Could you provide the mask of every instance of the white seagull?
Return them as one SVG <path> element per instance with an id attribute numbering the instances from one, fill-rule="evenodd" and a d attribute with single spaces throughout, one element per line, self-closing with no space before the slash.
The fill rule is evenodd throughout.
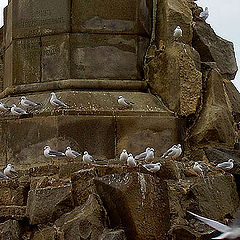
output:
<path id="1" fill-rule="evenodd" d="M 123 107 L 128 107 L 134 104 L 135 103 L 127 101 L 124 97 L 120 96 L 118 98 L 118 104 Z"/>
<path id="2" fill-rule="evenodd" d="M 9 107 L 5 104 L 1 102 L 0 103 L 0 111 L 5 112 L 6 112 L 10 111 L 11 107 Z"/>
<path id="3" fill-rule="evenodd" d="M 65 155 L 65 153 L 54 150 L 51 149 L 50 146 L 45 146 L 44 149 L 44 156 L 48 158 L 51 157 L 64 157 Z"/>
<path id="4" fill-rule="evenodd" d="M 130 153 L 128 156 L 127 161 L 127 165 L 132 168 L 137 166 L 137 163 L 134 158 L 132 154 Z"/>
<path id="5" fill-rule="evenodd" d="M 69 106 L 58 99 L 57 98 L 55 93 L 53 92 L 52 91 L 50 101 L 51 105 L 55 106 L 56 107 L 65 107 L 65 108 L 69 107 Z"/>
<path id="6" fill-rule="evenodd" d="M 13 165 L 11 164 L 7 164 L 6 168 L 4 170 L 4 175 L 6 175 L 8 177 L 12 177 L 17 175 L 17 172 L 15 170 Z"/>
<path id="7" fill-rule="evenodd" d="M 203 175 L 204 171 L 204 169 L 202 165 L 201 165 L 197 162 L 196 161 L 193 167 L 193 170 L 199 175 Z"/>
<path id="8" fill-rule="evenodd" d="M 153 173 L 155 173 L 160 170 L 161 166 L 162 166 L 160 162 L 156 163 L 144 164 L 142 166 L 149 171 Z"/>
<path id="9" fill-rule="evenodd" d="M 22 95 L 21 100 L 20 102 L 22 106 L 26 108 L 31 107 L 35 107 L 42 104 L 38 103 L 36 103 L 27 99 L 24 95 L 23 97 Z"/>
<path id="10" fill-rule="evenodd" d="M 123 149 L 120 155 L 120 161 L 125 164 L 126 164 L 126 163 L 128 156 L 127 150 Z"/>
<path id="11" fill-rule="evenodd" d="M 181 155 L 182 151 L 181 144 L 176 144 L 178 145 L 174 145 L 165 152 L 161 157 L 162 158 L 166 158 L 170 157 L 171 159 L 175 159 L 177 158 Z"/>
<path id="12" fill-rule="evenodd" d="M 175 40 L 176 38 L 176 40 L 179 39 L 181 36 L 182 38 L 182 30 L 180 26 L 177 26 L 175 29 L 173 35 Z"/>
<path id="13" fill-rule="evenodd" d="M 18 116 L 26 114 L 28 114 L 25 110 L 19 107 L 16 107 L 16 105 L 14 103 L 11 108 L 11 113 L 14 115 L 18 115 Z"/>
<path id="14" fill-rule="evenodd" d="M 216 165 L 218 166 L 215 167 L 220 168 L 221 168 L 225 170 L 229 170 L 233 168 L 234 166 L 234 160 L 233 159 L 229 159 L 227 162 L 223 162 Z"/>
<path id="15" fill-rule="evenodd" d="M 150 147 L 147 147 L 145 150 L 145 152 L 143 152 L 135 156 L 136 161 L 137 160 L 141 159 L 145 159 L 147 155 L 147 153 L 150 149 Z"/>
<path id="16" fill-rule="evenodd" d="M 149 149 L 145 158 L 145 161 L 149 162 L 153 161 L 154 157 L 154 150 L 155 152 L 154 148 L 150 148 L 152 149 Z"/>
<path id="17" fill-rule="evenodd" d="M 214 239 L 235 239 L 239 237 L 240 237 L 240 229 L 239 225 L 240 213 L 238 209 L 237 214 L 237 216 L 236 217 L 230 226 L 223 224 L 214 220 L 203 217 L 189 211 L 186 211 L 196 217 L 199 220 L 203 222 L 213 228 L 222 233 L 222 234 L 217 237 L 211 238 Z"/>
<path id="18" fill-rule="evenodd" d="M 205 20 L 208 18 L 209 14 L 208 7 L 205 7 L 205 10 L 200 13 L 199 17 Z"/>
<path id="19" fill-rule="evenodd" d="M 71 149 L 71 147 L 67 147 L 65 153 L 65 155 L 69 158 L 76 158 L 80 156 L 81 156 L 81 154 Z"/>
<path id="20" fill-rule="evenodd" d="M 87 165 L 91 165 L 93 161 L 94 163 L 96 160 L 86 151 L 85 150 L 82 158 L 83 162 L 89 164 Z"/>

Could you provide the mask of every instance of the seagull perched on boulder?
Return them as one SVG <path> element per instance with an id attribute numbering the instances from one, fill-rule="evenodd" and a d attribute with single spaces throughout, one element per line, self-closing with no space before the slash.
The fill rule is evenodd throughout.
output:
<path id="1" fill-rule="evenodd" d="M 237 214 L 237 216 L 236 217 L 230 226 L 223 224 L 214 220 L 203 217 L 189 211 L 186 211 L 195 217 L 199 220 L 203 222 L 213 228 L 222 233 L 217 237 L 211 238 L 214 239 L 236 239 L 240 237 L 240 229 L 239 225 L 240 217 L 240 212 L 238 209 Z"/>
<path id="2" fill-rule="evenodd" d="M 11 108 L 11 112 L 13 115 L 17 115 L 18 116 L 28 114 L 25 110 L 19 107 L 16 107 L 16 105 L 14 103 Z"/>
<path id="3" fill-rule="evenodd" d="M 118 99 L 118 104 L 122 107 L 129 107 L 135 103 L 131 102 L 130 102 L 126 100 L 123 96 L 119 96 Z"/>
<path id="4" fill-rule="evenodd" d="M 234 166 L 234 160 L 233 159 L 229 159 L 228 161 L 217 164 L 217 166 L 215 167 L 220 168 L 225 170 L 229 170 L 233 168 Z"/>
<path id="5" fill-rule="evenodd" d="M 17 175 L 17 172 L 15 170 L 13 165 L 11 164 L 7 164 L 6 168 L 4 170 L 4 175 L 6 175 L 6 176 L 11 178 L 12 177 L 13 177 Z"/>
<path id="6" fill-rule="evenodd" d="M 182 37 L 182 30 L 180 26 L 177 26 L 174 31 L 173 35 L 175 40 L 180 39 L 178 38 Z"/>
<path id="7" fill-rule="evenodd" d="M 197 162 L 195 162 L 193 168 L 193 169 L 199 176 L 202 175 L 203 177 L 204 169 L 202 165 L 201 165 Z"/>
<path id="8" fill-rule="evenodd" d="M 181 155 L 182 151 L 181 144 L 176 144 L 178 145 L 174 145 L 165 152 L 161 157 L 162 158 L 168 158 L 170 157 L 171 159 L 175 159 L 179 157 Z"/>
<path id="9" fill-rule="evenodd" d="M 20 104 L 24 107 L 28 109 L 30 107 L 35 107 L 42 104 L 38 103 L 36 103 L 27 99 L 25 96 L 22 96 L 21 99 Z"/>
<path id="10" fill-rule="evenodd" d="M 145 152 L 143 152 L 135 156 L 136 161 L 137 160 L 141 159 L 145 159 L 147 155 L 147 153 L 150 149 L 150 147 L 147 147 L 145 150 Z"/>
<path id="11" fill-rule="evenodd" d="M 45 146 L 44 149 L 44 156 L 48 158 L 51 157 L 65 157 L 65 153 L 54 150 L 51 149 L 50 146 Z"/>
<path id="12" fill-rule="evenodd" d="M 155 173 L 159 171 L 161 167 L 162 166 L 160 162 L 156 163 L 144 164 L 142 166 L 147 170 L 152 173 Z"/>
<path id="13" fill-rule="evenodd" d="M 153 161 L 154 157 L 154 150 L 155 152 L 154 148 L 150 148 L 147 152 L 147 154 L 145 158 L 146 163 L 147 162 L 149 162 Z"/>
<path id="14" fill-rule="evenodd" d="M 9 107 L 5 104 L 1 102 L 0 103 L 0 111 L 5 112 L 9 112 L 11 109 L 11 107 Z"/>
<path id="15" fill-rule="evenodd" d="M 132 154 L 130 153 L 128 156 L 127 161 L 127 165 L 132 168 L 136 167 L 137 165 L 137 163 Z"/>
<path id="16" fill-rule="evenodd" d="M 120 155 L 120 161 L 125 164 L 126 164 L 126 163 L 128 156 L 127 150 L 123 149 Z"/>
<path id="17" fill-rule="evenodd" d="M 208 7 L 206 7 L 204 8 L 206 9 L 201 12 L 200 13 L 199 17 L 205 20 L 208 18 L 209 14 Z"/>
<path id="18" fill-rule="evenodd" d="M 52 91 L 50 101 L 51 105 L 52 105 L 58 108 L 59 107 L 63 107 L 68 108 L 69 106 L 58 99 L 57 98 L 55 93 L 53 92 Z"/>
<path id="19" fill-rule="evenodd" d="M 96 161 L 93 157 L 94 156 L 92 156 L 86 151 L 85 150 L 82 158 L 83 162 L 88 164 L 88 166 L 91 166 L 92 163 Z"/>
<path id="20" fill-rule="evenodd" d="M 81 156 L 81 154 L 71 149 L 72 148 L 68 146 L 66 149 L 65 154 L 68 158 L 76 158 L 80 156 Z"/>

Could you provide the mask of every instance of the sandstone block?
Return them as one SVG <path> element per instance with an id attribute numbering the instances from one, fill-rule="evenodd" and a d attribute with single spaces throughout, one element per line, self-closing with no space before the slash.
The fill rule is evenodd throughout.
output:
<path id="1" fill-rule="evenodd" d="M 199 117 L 194 126 L 191 130 L 191 134 L 189 139 L 192 144 L 206 144 L 210 142 L 218 142 L 224 143 L 228 146 L 233 146 L 235 138 L 233 124 L 233 119 L 226 99 L 226 95 L 223 86 L 223 79 L 221 75 L 215 70 L 211 70 L 207 79 L 207 83 L 206 91 L 204 94 L 204 104 L 201 112 Z"/>
<path id="2" fill-rule="evenodd" d="M 80 170 L 72 174 L 71 178 L 72 186 L 72 193 L 74 201 L 75 206 L 77 206 L 85 203 L 87 200 L 90 194 L 96 193 L 96 189 L 94 183 L 94 179 L 96 176 L 97 175 L 96 170 L 95 168 L 90 168 L 92 169 Z"/>
<path id="3" fill-rule="evenodd" d="M 13 1 L 13 16 L 12 20 L 13 28 L 13 38 L 23 38 L 30 37 L 47 35 L 61 33 L 70 31 L 70 1 L 66 0 L 55 0 L 51 1 L 45 0 L 40 1 L 36 0 L 32 0 L 28 1 Z"/>
<path id="4" fill-rule="evenodd" d="M 30 220 L 30 224 L 37 224 L 49 222 L 53 221 L 59 217 L 63 214 L 70 211 L 73 207 L 72 197 L 71 192 L 71 185 L 66 185 L 62 187 L 50 188 L 45 188 L 33 190 L 29 191 L 28 199 L 27 204 L 27 214 Z"/>
<path id="5" fill-rule="evenodd" d="M 219 69 L 222 76 L 227 79 L 231 80 L 235 77 L 237 70 L 237 65 L 233 45 L 231 42 L 227 41 L 216 35 L 214 31 L 209 24 L 201 21 L 197 21 L 194 29 L 193 42 L 193 46 L 199 53 L 201 57 L 201 62 L 216 62 L 217 66 Z"/>
<path id="6" fill-rule="evenodd" d="M 144 61 L 142 52 L 145 52 L 149 39 L 135 36 L 120 35 L 86 34 L 73 34 L 70 39 L 71 51 L 71 78 L 85 78 L 94 79 L 99 78 L 122 79 L 142 79 L 142 75 L 141 70 L 143 66 L 143 61 Z"/>
<path id="7" fill-rule="evenodd" d="M 12 2 L 9 2 L 7 7 L 4 10 L 4 48 L 6 49 L 11 44 L 12 40 L 12 6 L 13 6 Z"/>
<path id="8" fill-rule="evenodd" d="M 60 34 L 62 35 L 58 35 L 42 37 L 41 42 L 42 40 L 42 81 L 44 82 L 61 80 L 62 79 L 69 79 L 70 77 L 70 57 L 69 34 Z"/>
<path id="9" fill-rule="evenodd" d="M 104 229 L 107 225 L 107 215 L 106 211 L 103 206 L 101 200 L 99 196 L 95 194 L 91 194 L 85 204 L 81 206 L 75 208 L 70 212 L 64 215 L 55 222 L 55 226 L 59 229 L 58 230 L 59 239 L 64 240 L 87 239 L 95 240 L 100 238 L 98 237 L 103 233 Z"/>
<path id="10" fill-rule="evenodd" d="M 151 31 L 152 3 L 152 0 L 136 0 L 132 1 L 122 0 L 99 0 L 95 1 L 79 0 L 72 0 L 72 28 L 74 32 L 84 32 L 115 33 L 142 34 L 146 35 L 150 35 Z"/>
<path id="11" fill-rule="evenodd" d="M 122 175 L 115 175 L 113 179 L 112 175 L 102 177 L 95 181 L 97 188 L 99 194 L 108 213 L 111 225 L 114 228 L 124 227 L 127 239 L 144 239 L 148 240 L 157 239 L 167 239 L 167 232 L 169 229 L 169 207 L 167 197 L 167 190 L 165 182 L 158 179 L 154 179 L 152 176 L 139 173 L 129 173 Z M 157 207 L 161 208 L 161 211 L 156 211 Z"/>
<path id="12" fill-rule="evenodd" d="M 8 220 L 3 223 L 0 223 L 0 240 L 4 240 L 9 239 L 14 240 L 18 240 L 20 239 L 21 229 L 20 225 L 19 225 L 18 221 L 14 220 Z"/>

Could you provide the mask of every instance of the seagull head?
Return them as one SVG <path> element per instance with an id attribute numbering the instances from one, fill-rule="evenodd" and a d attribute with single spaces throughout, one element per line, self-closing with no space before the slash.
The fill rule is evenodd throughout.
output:
<path id="1" fill-rule="evenodd" d="M 52 97 L 56 97 L 55 93 L 53 91 L 51 94 Z"/>
<path id="2" fill-rule="evenodd" d="M 14 166 L 11 164 L 7 164 L 7 168 L 12 168 Z"/>
<path id="3" fill-rule="evenodd" d="M 127 153 L 127 150 L 125 149 L 122 150 L 123 153 Z"/>
<path id="4" fill-rule="evenodd" d="M 86 151 L 84 151 L 84 155 L 88 155 L 88 152 Z"/>
<path id="5" fill-rule="evenodd" d="M 155 164 L 161 166 L 161 163 L 159 162 Z"/>
<path id="6" fill-rule="evenodd" d="M 119 95 L 118 99 L 122 99 L 124 97 L 120 96 Z"/>
<path id="7" fill-rule="evenodd" d="M 181 148 L 181 144 L 177 144 L 177 148 Z"/>
<path id="8" fill-rule="evenodd" d="M 208 7 L 205 7 L 205 11 L 208 11 Z"/>
<path id="9" fill-rule="evenodd" d="M 127 156 L 129 157 L 133 157 L 133 155 L 131 153 Z"/>
<path id="10" fill-rule="evenodd" d="M 45 150 L 50 149 L 50 147 L 49 146 L 45 146 L 44 149 Z"/>
<path id="11" fill-rule="evenodd" d="M 175 27 L 178 29 L 181 29 L 180 26 Z"/>
<path id="12" fill-rule="evenodd" d="M 227 161 L 231 163 L 232 162 L 233 164 L 234 160 L 232 159 L 230 159 Z"/>
<path id="13" fill-rule="evenodd" d="M 70 150 L 71 150 L 71 146 L 70 148 L 69 146 L 65 149 Z"/>
<path id="14" fill-rule="evenodd" d="M 149 150 L 154 152 L 155 151 L 154 148 L 152 148 Z"/>
<path id="15" fill-rule="evenodd" d="M 26 98 L 27 97 L 23 96 L 22 95 L 21 100 L 26 100 Z"/>
<path id="16" fill-rule="evenodd" d="M 196 162 L 194 163 L 194 167 L 196 167 L 200 164 L 197 162 Z"/>
<path id="17" fill-rule="evenodd" d="M 3 104 L 1 101 L 0 104 Z"/>
<path id="18" fill-rule="evenodd" d="M 147 147 L 145 150 L 145 152 L 148 152 L 150 149 L 150 147 Z"/>
<path id="19" fill-rule="evenodd" d="M 13 103 L 12 107 L 16 107 L 15 103 L 14 105 Z"/>

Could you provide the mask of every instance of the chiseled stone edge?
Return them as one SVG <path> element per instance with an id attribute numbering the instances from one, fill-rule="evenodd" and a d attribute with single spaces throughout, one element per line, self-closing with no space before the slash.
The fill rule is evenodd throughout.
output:
<path id="1" fill-rule="evenodd" d="M 28 84 L 11 87 L 7 87 L 4 91 L 0 93 L 0 98 L 5 98 L 3 97 L 11 96 L 24 93 L 36 92 L 56 90 L 76 89 L 99 90 L 126 90 L 147 91 L 147 84 L 145 81 L 127 80 L 108 80 L 102 79 L 104 80 L 86 79 L 67 79 L 69 80 L 64 80 L 42 83 L 44 82 L 38 83 Z"/>

